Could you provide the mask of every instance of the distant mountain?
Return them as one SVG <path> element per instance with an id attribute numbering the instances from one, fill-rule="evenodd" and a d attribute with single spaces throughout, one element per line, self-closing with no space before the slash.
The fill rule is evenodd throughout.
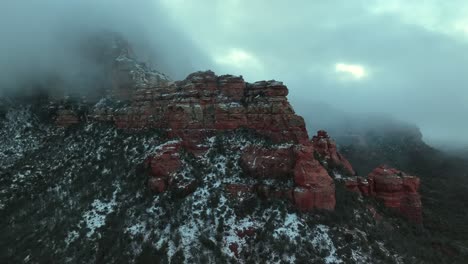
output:
<path id="1" fill-rule="evenodd" d="M 395 120 L 385 116 L 355 117 L 336 110 L 325 104 L 317 104 L 314 111 L 321 113 L 327 113 L 332 112 L 332 121 L 317 120 L 308 122 L 332 131 L 337 141 L 341 153 L 348 158 L 359 175 L 365 175 L 380 164 L 386 164 L 403 170 L 421 178 L 421 192 L 424 211 L 424 218 L 425 226 L 434 235 L 433 244 L 444 244 L 440 249 L 446 252 L 466 254 L 468 247 L 468 215 L 465 210 L 460 208 L 466 208 L 468 199 L 468 158 L 466 150 L 455 150 L 446 144 L 439 145 L 443 149 L 439 150 L 426 144 L 423 140 L 423 136 L 416 126 Z M 450 242 L 444 243 L 440 241 L 447 240 Z"/>

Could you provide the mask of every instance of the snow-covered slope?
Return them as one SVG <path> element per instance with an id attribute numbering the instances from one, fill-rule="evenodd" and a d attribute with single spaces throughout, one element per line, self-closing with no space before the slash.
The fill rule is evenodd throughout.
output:
<path id="1" fill-rule="evenodd" d="M 0 259 L 15 263 L 228 263 L 345 263 L 412 262 L 412 256 L 402 251 L 384 235 L 386 229 L 372 217 L 372 213 L 358 196 L 337 186 L 338 205 L 335 213 L 323 212 L 303 213 L 296 210 L 287 200 L 259 199 L 251 194 L 233 195 L 226 191 L 227 184 L 253 181 L 243 174 L 238 162 L 242 149 L 248 146 L 271 144 L 244 132 L 235 132 L 219 135 L 206 141 L 210 151 L 198 158 L 184 151 L 180 153 L 183 167 L 174 177 L 180 181 L 195 180 L 198 186 L 192 194 L 183 195 L 175 189 L 155 196 L 146 187 L 147 176 L 142 165 L 145 158 L 161 149 L 168 141 L 161 132 L 151 131 L 128 134 L 109 125 L 95 123 L 63 129 L 41 123 L 27 107 L 11 109 L 1 123 L 0 211 L 1 219 Z M 267 145 L 272 148 L 285 147 L 278 145 Z M 396 231 L 400 227 L 394 226 L 392 230 Z"/>

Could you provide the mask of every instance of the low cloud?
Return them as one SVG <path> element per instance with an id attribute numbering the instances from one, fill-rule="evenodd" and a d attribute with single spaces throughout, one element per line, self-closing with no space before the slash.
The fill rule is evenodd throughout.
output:
<path id="1" fill-rule="evenodd" d="M 465 69 L 468 64 L 468 38 L 466 34 L 468 11 L 468 2 L 460 0 L 447 1 L 439 0 L 417 1 L 393 0 L 364 1 L 356 0 L 309 1 L 303 0 L 298 1 L 260 0 L 255 1 L 239 0 L 208 0 L 194 4 L 189 1 L 164 2 L 168 12 L 179 18 L 178 22 L 189 36 L 196 38 L 206 53 L 227 47 L 240 46 L 252 53 L 264 66 L 261 71 L 254 68 L 244 69 L 250 81 L 275 78 L 284 81 L 290 89 L 290 99 L 295 107 L 313 125 L 317 115 L 323 116 L 328 113 L 313 113 L 308 106 L 314 102 L 325 102 L 340 111 L 362 116 L 372 113 L 384 113 L 419 126 L 427 140 L 468 141 L 468 122 L 464 121 L 468 115 L 468 76 Z M 233 68 L 219 63 L 214 70 L 224 72 L 237 71 Z M 185 8 L 176 8 L 182 4 Z"/>
<path id="2" fill-rule="evenodd" d="M 175 79 L 184 77 L 191 72 L 201 67 L 208 67 L 210 61 L 193 43 L 162 10 L 159 2 L 148 0 L 127 1 L 123 0 L 71 0 L 67 1 L 57 0 L 46 0 L 36 1 L 16 0 L 14 1 L 3 1 L 0 5 L 0 31 L 2 38 L 0 45 L 0 91 L 8 91 L 32 83 L 40 83 L 47 76 L 53 76 L 62 79 L 64 86 L 68 86 L 72 89 L 88 89 L 96 79 L 102 74 L 95 62 L 95 58 L 90 58 L 83 55 L 83 49 L 88 45 L 92 45 L 96 37 L 105 32 L 118 33 L 128 40 L 136 53 L 145 61 L 152 64 L 161 71 L 165 72 Z"/>

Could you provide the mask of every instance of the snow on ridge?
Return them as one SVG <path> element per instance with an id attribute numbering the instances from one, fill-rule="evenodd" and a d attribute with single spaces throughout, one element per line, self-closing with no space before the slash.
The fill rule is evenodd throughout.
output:
<path id="1" fill-rule="evenodd" d="M 299 225 L 300 226 L 304 225 L 295 213 L 290 214 L 288 213 L 283 220 L 284 220 L 283 224 L 282 226 L 275 229 L 273 234 L 274 238 L 278 239 L 281 235 L 285 235 L 289 237 L 291 241 L 295 241 L 297 237 L 300 237 L 299 229 Z"/>
<path id="2" fill-rule="evenodd" d="M 324 225 L 317 225 L 314 230 L 313 234 L 314 236 L 312 240 L 312 245 L 313 243 L 314 247 L 320 250 L 326 250 L 330 253 L 329 254 L 324 260 L 326 264 L 331 263 L 329 264 L 336 263 L 342 263 L 344 262 L 340 259 L 339 259 L 336 253 L 336 248 L 333 242 L 328 233 L 329 231 L 329 227 Z"/>
<path id="3" fill-rule="evenodd" d="M 117 186 L 114 192 L 111 200 L 107 202 L 99 199 L 95 199 L 91 205 L 92 209 L 84 213 L 82 222 L 86 223 L 86 227 L 90 230 L 86 235 L 88 239 L 95 233 L 97 229 L 105 225 L 105 221 L 108 214 L 112 213 L 117 205 L 117 200 L 116 202 L 117 195 L 120 191 L 120 186 Z"/>

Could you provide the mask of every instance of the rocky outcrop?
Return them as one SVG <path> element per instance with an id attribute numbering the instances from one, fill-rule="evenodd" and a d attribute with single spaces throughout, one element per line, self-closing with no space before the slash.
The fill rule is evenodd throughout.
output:
<path id="1" fill-rule="evenodd" d="M 300 209 L 305 211 L 317 208 L 322 209 L 333 210 L 335 206 L 335 188 L 334 183 L 327 171 L 314 157 L 314 149 L 312 143 L 304 143 L 276 149 L 268 149 L 255 147 L 246 149 L 241 157 L 240 164 L 244 171 L 250 176 L 259 179 L 269 178 L 270 179 L 291 180 L 294 186 L 287 190 L 276 190 L 263 186 L 257 187 L 257 193 L 265 197 L 287 198 L 291 199 L 296 205 Z"/>
<path id="2" fill-rule="evenodd" d="M 303 118 L 295 114 L 286 97 L 288 90 L 281 82 L 273 81 L 265 81 L 253 83 L 247 83 L 240 77 L 229 75 L 217 76 L 211 71 L 191 73 L 185 80 L 166 84 L 157 82 L 157 86 L 152 86 L 150 81 L 132 91 L 132 95 L 127 95 L 130 103 L 127 107 L 112 110 L 112 121 L 120 128 L 128 130 L 153 128 L 166 130 L 171 137 L 181 138 L 186 146 L 195 149 L 205 138 L 215 135 L 217 131 L 225 131 L 243 128 L 251 129 L 262 135 L 266 136 L 275 142 L 287 142 L 302 143 L 307 141 L 308 137 Z M 100 108 L 98 112 L 94 112 L 93 118 L 101 120 L 100 114 L 104 112 L 107 120 L 109 111 Z"/>
<path id="3" fill-rule="evenodd" d="M 403 172 L 396 169 L 384 166 L 380 166 L 371 172 L 368 176 L 367 180 L 359 177 L 348 179 L 346 181 L 347 189 L 367 195 L 373 196 L 383 201 L 383 202 L 386 207 L 395 209 L 408 219 L 416 223 L 422 223 L 422 207 L 420 195 L 418 192 L 420 181 L 418 177 L 410 176 Z"/>
<path id="4" fill-rule="evenodd" d="M 319 159 L 324 162 L 329 169 L 336 170 L 340 173 L 344 173 L 345 175 L 352 176 L 356 174 L 353 168 L 347 159 L 342 156 L 337 150 L 337 146 L 335 141 L 331 139 L 326 131 L 320 130 L 322 131 L 318 131 L 317 135 L 313 136 L 312 141 L 314 148 L 314 150 L 318 156 Z"/>
<path id="5" fill-rule="evenodd" d="M 293 194 L 295 204 L 302 210 L 308 210 L 316 208 L 321 209 L 334 210 L 336 202 L 335 197 L 335 188 L 333 179 L 330 176 L 327 171 L 314 157 L 314 149 L 312 144 L 305 144 L 303 145 L 299 145 L 296 149 L 296 161 L 294 169 L 294 180 L 296 187 Z"/>
<path id="6" fill-rule="evenodd" d="M 149 189 L 156 193 L 160 193 L 165 191 L 172 181 L 172 175 L 179 170 L 182 165 L 179 154 L 180 147 L 180 143 L 173 143 L 165 145 L 158 153 L 153 156 L 149 157 L 146 161 L 146 166 L 149 170 L 149 174 L 148 185 Z"/>
<path id="7" fill-rule="evenodd" d="M 152 79 L 151 74 L 141 75 L 134 69 L 123 67 L 122 72 L 133 72 L 132 78 L 125 80 L 129 83 L 118 87 L 131 91 L 125 95 L 128 99 L 126 105 L 112 108 L 104 103 L 98 103 L 91 113 L 74 111 L 70 108 L 59 110 L 55 123 L 64 127 L 89 119 L 99 121 L 113 122 L 117 127 L 128 131 L 150 129 L 158 129 L 167 132 L 168 137 L 181 139 L 177 144 L 169 144 L 156 155 L 148 159 L 148 166 L 150 173 L 148 188 L 157 193 L 164 192 L 171 185 L 184 193 L 190 193 L 197 187 L 195 182 L 188 183 L 179 188 L 177 183 L 173 183 L 173 174 L 182 166 L 178 154 L 178 149 L 182 147 L 199 154 L 206 150 L 205 140 L 219 132 L 244 128 L 252 130 L 276 143 L 282 143 L 281 147 L 271 148 L 247 147 L 240 158 L 240 166 L 248 176 L 258 180 L 265 179 L 290 182 L 285 186 L 277 186 L 261 184 L 246 186 L 233 184 L 225 189 L 232 195 L 256 194 L 261 197 L 272 197 L 291 200 L 298 208 L 305 211 L 315 209 L 333 210 L 336 203 L 334 182 L 329 173 L 335 174 L 354 175 L 355 173 L 351 165 L 337 150 L 336 144 L 325 131 L 320 131 L 309 141 L 303 118 L 297 115 L 287 100 L 288 90 L 280 81 L 265 81 L 247 84 L 242 77 L 229 75 L 217 76 L 211 71 L 191 73 L 185 80 L 172 83 L 165 79 Z M 419 179 L 389 168 L 377 168 L 367 179 L 359 178 L 347 181 L 348 188 L 366 195 L 371 195 L 383 200 L 386 206 L 397 209 L 403 214 L 415 222 L 421 222 L 421 205 L 418 192 Z M 122 58 L 129 54 L 123 54 L 118 63 L 131 62 Z M 137 65 L 142 72 L 147 72 L 146 68 Z"/>
<path id="8" fill-rule="evenodd" d="M 253 193 L 263 197 L 273 197 L 292 200 L 300 210 L 322 209 L 333 210 L 335 206 L 335 185 L 328 171 L 340 169 L 347 174 L 354 174 L 352 167 L 337 151 L 336 145 L 325 132 L 321 131 L 310 142 L 303 118 L 295 114 L 287 99 L 288 89 L 282 82 L 272 80 L 248 83 L 240 76 L 226 75 L 218 76 L 212 71 L 196 72 L 191 74 L 184 80 L 175 82 L 137 62 L 126 44 L 119 42 L 120 46 L 112 56 L 118 55 L 112 66 L 112 96 L 126 102 L 117 106 L 99 102 L 85 118 L 90 120 L 112 122 L 119 128 L 127 131 L 153 129 L 165 131 L 170 138 L 181 139 L 176 145 L 168 145 L 156 155 L 149 158 L 147 163 L 150 173 L 147 186 L 156 193 L 164 192 L 171 184 L 177 187 L 172 176 L 182 165 L 178 155 L 178 148 L 183 147 L 195 154 L 199 154 L 206 150 L 207 146 L 203 144 L 206 139 L 220 132 L 241 129 L 248 129 L 266 137 L 274 143 L 283 143 L 281 148 L 265 148 L 251 147 L 246 149 L 240 159 L 240 164 L 245 173 L 254 179 L 261 180 L 265 179 L 290 182 L 284 186 L 276 186 L 261 184 L 246 186 L 233 184 L 225 189 L 234 196 Z M 57 122 L 61 127 L 80 122 L 81 118 L 73 119 L 73 111 L 60 113 Z M 187 189 L 187 194 L 194 189 L 196 184 L 189 183 Z"/>

